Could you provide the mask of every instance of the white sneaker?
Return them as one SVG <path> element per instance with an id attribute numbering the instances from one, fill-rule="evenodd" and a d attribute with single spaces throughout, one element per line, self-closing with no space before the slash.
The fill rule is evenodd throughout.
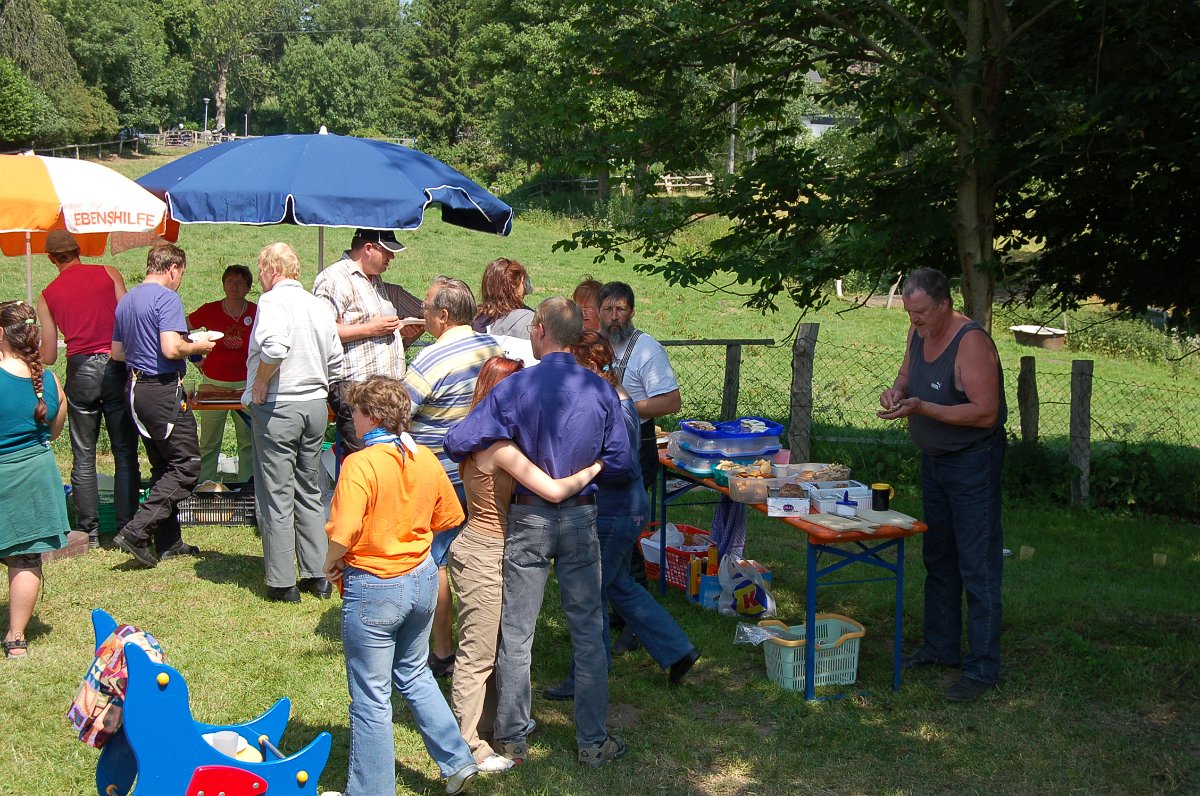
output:
<path id="1" fill-rule="evenodd" d="M 479 768 L 474 763 L 470 763 L 451 774 L 447 779 L 446 791 L 449 796 L 464 793 L 469 789 L 471 782 L 479 772 Z"/>
<path id="2" fill-rule="evenodd" d="M 488 774 L 504 772 L 514 767 L 516 762 L 502 755 L 493 753 L 486 759 L 478 764 L 478 770 L 482 773 Z"/>

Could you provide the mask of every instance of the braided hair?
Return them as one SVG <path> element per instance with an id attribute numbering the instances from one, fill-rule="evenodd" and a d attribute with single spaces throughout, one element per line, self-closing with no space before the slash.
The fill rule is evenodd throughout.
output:
<path id="1" fill-rule="evenodd" d="M 12 350 L 13 354 L 26 363 L 30 372 L 31 381 L 37 400 L 34 416 L 38 423 L 47 424 L 48 408 L 43 396 L 44 378 L 44 367 L 41 360 L 39 348 L 39 331 L 34 310 L 29 304 L 21 301 L 7 301 L 0 304 L 0 324 L 5 340 Z"/>

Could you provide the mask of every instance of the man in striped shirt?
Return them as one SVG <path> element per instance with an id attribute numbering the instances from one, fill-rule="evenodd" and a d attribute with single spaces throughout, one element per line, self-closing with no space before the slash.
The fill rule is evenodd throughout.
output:
<path id="1" fill-rule="evenodd" d="M 476 333 L 470 326 L 476 312 L 476 302 L 471 290 L 463 281 L 439 275 L 433 280 L 424 300 L 423 310 L 425 329 L 436 340 L 417 354 L 409 365 L 404 380 L 411 402 L 411 421 L 409 432 L 416 442 L 434 450 L 450 479 L 466 512 L 466 500 L 457 464 L 450 459 L 443 449 L 444 434 L 468 414 L 479 370 L 488 358 L 504 354 L 497 341 L 489 335 Z M 439 591 L 433 626 L 433 643 L 429 663 L 436 676 L 448 676 L 453 670 L 454 653 L 450 587 L 447 571 L 447 558 L 450 545 L 458 533 L 457 529 L 434 535 L 431 553 L 439 569 Z"/>

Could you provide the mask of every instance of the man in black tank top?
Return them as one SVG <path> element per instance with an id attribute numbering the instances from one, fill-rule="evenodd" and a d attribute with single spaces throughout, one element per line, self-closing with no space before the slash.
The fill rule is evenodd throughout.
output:
<path id="1" fill-rule="evenodd" d="M 946 276 L 933 268 L 914 271 L 905 281 L 902 299 L 911 324 L 905 358 L 893 386 L 880 395 L 881 419 L 908 418 L 909 435 L 921 451 L 921 479 L 924 518 L 929 527 L 923 542 L 923 560 L 926 569 L 924 643 L 903 661 L 904 668 L 937 665 L 962 668 L 962 674 L 946 691 L 947 700 L 972 701 L 997 685 L 1000 670 L 1001 584 L 1003 557 L 1003 533 L 1001 525 L 1001 476 L 1005 447 L 1004 425 L 1007 415 L 1000 364 L 995 345 L 985 330 L 952 308 Z M 967 600 L 967 652 L 961 653 L 963 591 Z"/>

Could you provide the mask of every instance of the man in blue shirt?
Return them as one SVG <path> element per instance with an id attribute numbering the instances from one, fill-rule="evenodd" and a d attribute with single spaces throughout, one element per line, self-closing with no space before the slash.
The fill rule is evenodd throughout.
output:
<path id="1" fill-rule="evenodd" d="M 199 448 L 196 421 L 184 395 L 183 381 L 187 356 L 211 352 L 215 343 L 205 338 L 196 343 L 186 340 L 187 324 L 181 299 L 177 293 L 186 269 L 186 254 L 179 248 L 169 244 L 155 247 L 148 254 L 146 279 L 123 296 L 117 305 L 111 353 L 113 360 L 124 361 L 129 371 L 128 403 L 151 465 L 152 487 L 147 497 L 124 528 L 114 538 L 114 544 L 146 567 L 155 567 L 160 558 L 197 553 L 198 549 L 183 542 L 177 516 L 177 505 L 190 495 L 199 477 Z"/>
<path id="2" fill-rule="evenodd" d="M 606 631 L 601 609 L 601 572 L 596 526 L 595 485 L 589 485 L 578 496 L 552 504 L 518 486 L 509 514 L 503 565 L 503 611 L 496 675 L 498 703 L 493 747 L 519 763 L 527 754 L 531 704 L 530 667 L 532 641 L 552 560 L 573 645 L 576 672 L 575 717 L 580 762 L 595 767 L 625 755 L 624 741 L 606 733 L 608 695 L 606 658 L 602 634 Z M 529 335 L 539 365 L 504 378 L 466 418 L 446 434 L 444 447 L 455 462 L 500 440 L 511 440 L 535 463 L 553 477 L 567 476 L 599 460 L 602 464 L 601 480 L 628 480 L 632 468 L 631 451 L 616 390 L 597 375 L 579 366 L 567 348 L 583 334 L 582 313 L 574 303 L 556 296 L 539 304 Z"/>

